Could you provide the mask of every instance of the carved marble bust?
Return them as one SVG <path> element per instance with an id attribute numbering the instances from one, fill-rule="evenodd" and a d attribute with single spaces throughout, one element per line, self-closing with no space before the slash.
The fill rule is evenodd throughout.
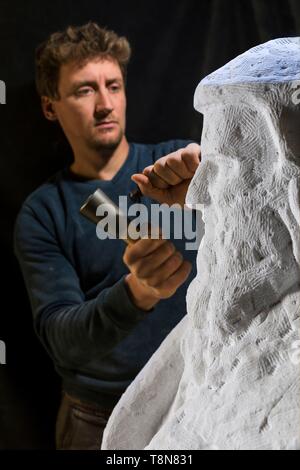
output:
<path id="1" fill-rule="evenodd" d="M 200 82 L 195 93 L 195 108 L 205 116 L 202 137 L 202 161 L 191 183 L 187 196 L 187 203 L 201 206 L 206 229 L 197 256 L 197 275 L 190 285 L 187 296 L 187 314 L 167 338 L 117 404 L 105 431 L 102 449 L 199 449 L 300 449 L 300 355 L 296 352 L 300 345 L 300 103 L 298 90 L 300 86 L 300 38 L 286 38 L 271 41 L 254 48 L 238 57 Z"/>

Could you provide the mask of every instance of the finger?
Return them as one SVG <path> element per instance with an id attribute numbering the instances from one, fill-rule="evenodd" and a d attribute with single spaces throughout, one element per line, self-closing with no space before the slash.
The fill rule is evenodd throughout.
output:
<path id="1" fill-rule="evenodd" d="M 145 167 L 143 171 L 143 175 L 144 173 L 146 176 L 150 176 L 149 175 L 153 169 L 154 167 L 154 165 L 150 165 L 150 166 Z"/>
<path id="2" fill-rule="evenodd" d="M 168 241 L 157 248 L 154 252 L 138 261 L 135 266 L 135 275 L 141 279 L 141 280 L 145 280 L 153 278 L 158 275 L 159 275 L 164 264 L 167 260 L 173 257 L 176 252 L 176 248 L 173 243 Z"/>
<path id="3" fill-rule="evenodd" d="M 136 174 L 131 176 L 132 181 L 134 181 L 138 186 L 143 195 L 151 198 L 155 198 L 156 193 L 157 189 L 152 184 L 148 176 L 146 176 L 143 174 Z"/>
<path id="4" fill-rule="evenodd" d="M 189 171 L 193 174 L 194 174 L 198 167 L 200 162 L 201 156 L 200 146 L 196 144 L 189 144 L 182 152 L 181 156 L 182 160 L 185 164 Z"/>
<path id="5" fill-rule="evenodd" d="M 194 176 L 194 172 L 190 170 L 187 166 L 185 162 L 182 158 L 182 150 L 174 155 L 172 155 L 168 158 L 167 162 L 167 166 L 179 177 L 181 181 L 186 179 L 190 179 Z"/>
<path id="6" fill-rule="evenodd" d="M 173 186 L 180 183 L 183 179 L 171 169 L 168 165 L 168 157 L 165 157 L 160 159 L 155 163 L 153 171 L 166 183 Z"/>
<path id="7" fill-rule="evenodd" d="M 197 155 L 201 156 L 201 148 L 199 144 L 195 143 L 191 143 L 189 144 L 182 150 L 187 151 L 193 153 Z"/>
<path id="8" fill-rule="evenodd" d="M 145 169 L 144 172 L 146 171 L 146 173 L 153 187 L 157 188 L 158 189 L 165 189 L 169 188 L 170 184 L 162 178 L 159 176 L 154 167 L 150 170 L 151 169 Z"/>
<path id="9" fill-rule="evenodd" d="M 154 169 L 154 165 L 151 165 L 143 169 L 143 174 L 147 176 L 154 187 L 161 189 L 164 189 L 169 187 L 169 185 L 159 177 L 156 173 Z"/>
<path id="10" fill-rule="evenodd" d="M 139 259 L 143 258 L 148 255 L 154 251 L 160 246 L 164 244 L 168 240 L 160 238 L 155 240 L 149 239 L 142 239 L 138 240 L 135 244 L 127 246 L 127 247 L 124 253 L 123 259 L 126 265 L 131 265 L 138 261 Z"/>
<path id="11" fill-rule="evenodd" d="M 166 298 L 170 297 L 175 293 L 179 286 L 181 286 L 187 279 L 190 274 L 192 269 L 192 265 L 188 261 L 184 261 L 176 272 L 170 276 L 167 280 L 162 283 L 160 287 L 160 294 L 165 296 L 163 297 Z"/>
<path id="12" fill-rule="evenodd" d="M 150 182 L 148 176 L 144 176 L 146 175 L 139 173 L 131 176 L 131 180 L 135 182 L 135 183 L 139 185 L 140 184 L 144 186 L 149 186 Z"/>
<path id="13" fill-rule="evenodd" d="M 140 190 L 143 195 L 148 197 L 161 203 L 168 203 L 169 198 L 168 195 L 169 190 L 170 186 L 168 184 L 167 189 L 154 187 L 147 176 L 139 174 L 135 174 L 137 175 L 132 175 L 131 179 L 137 184 Z M 162 184 L 166 185 L 166 183 Z"/>
<path id="14" fill-rule="evenodd" d="M 143 170 L 143 174 L 139 173 L 140 174 L 135 174 L 131 176 L 131 179 L 139 185 L 142 185 L 143 187 L 147 192 L 159 189 L 162 189 L 169 188 L 169 185 L 166 183 L 159 177 L 154 173 L 153 169 L 149 167 L 147 170 L 147 168 Z"/>
<path id="15" fill-rule="evenodd" d="M 180 267 L 183 262 L 183 258 L 182 254 L 177 250 L 173 255 L 166 260 L 151 276 L 147 278 L 147 284 L 151 287 L 159 289 L 163 283 L 173 275 Z"/>

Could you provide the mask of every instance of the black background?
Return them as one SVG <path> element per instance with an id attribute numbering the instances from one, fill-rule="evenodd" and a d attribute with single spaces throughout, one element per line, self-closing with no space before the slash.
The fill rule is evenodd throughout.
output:
<path id="1" fill-rule="evenodd" d="M 53 369 L 52 364 L 33 332 L 29 304 L 17 262 L 12 252 L 12 234 L 15 217 L 25 197 L 71 158 L 69 149 L 58 128 L 43 119 L 34 84 L 34 48 L 52 32 L 64 28 L 70 24 L 78 25 L 93 20 L 127 37 L 132 45 L 133 55 L 128 71 L 127 95 L 128 99 L 127 136 L 130 141 L 143 142 L 157 142 L 173 138 L 188 138 L 200 140 L 202 119 L 193 109 L 193 96 L 196 85 L 206 75 L 249 48 L 273 38 L 300 34 L 300 0 L 182 0 L 176 1 L 158 0 L 146 1 L 66 0 L 46 2 L 0 0 L 0 80 L 6 81 L 6 105 L 0 106 L 1 246 L 0 340 L 5 341 L 7 349 L 7 366 L 0 365 L 0 449 L 50 449 L 54 447 L 54 423 L 60 395 L 60 382 Z"/>

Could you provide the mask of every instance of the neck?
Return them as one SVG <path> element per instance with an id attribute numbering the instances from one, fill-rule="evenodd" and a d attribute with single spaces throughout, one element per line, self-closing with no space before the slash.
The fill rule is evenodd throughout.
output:
<path id="1" fill-rule="evenodd" d="M 82 177 L 89 179 L 111 180 L 115 175 L 127 159 L 129 148 L 129 144 L 124 136 L 117 148 L 113 150 L 107 150 L 101 151 L 88 149 L 74 150 L 74 161 L 70 168 L 73 173 Z"/>

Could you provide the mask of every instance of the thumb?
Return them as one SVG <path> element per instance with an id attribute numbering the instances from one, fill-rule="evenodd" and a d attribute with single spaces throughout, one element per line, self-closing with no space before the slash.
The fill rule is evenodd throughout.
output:
<path id="1" fill-rule="evenodd" d="M 153 187 L 148 177 L 143 174 L 135 174 L 131 176 L 131 180 L 135 182 L 138 186 L 143 195 L 150 197 L 152 197 L 154 188 Z"/>
<path id="2" fill-rule="evenodd" d="M 135 174 L 131 176 L 131 180 L 135 182 L 136 184 L 140 185 L 146 185 L 151 182 L 149 182 L 149 178 L 143 174 Z"/>

